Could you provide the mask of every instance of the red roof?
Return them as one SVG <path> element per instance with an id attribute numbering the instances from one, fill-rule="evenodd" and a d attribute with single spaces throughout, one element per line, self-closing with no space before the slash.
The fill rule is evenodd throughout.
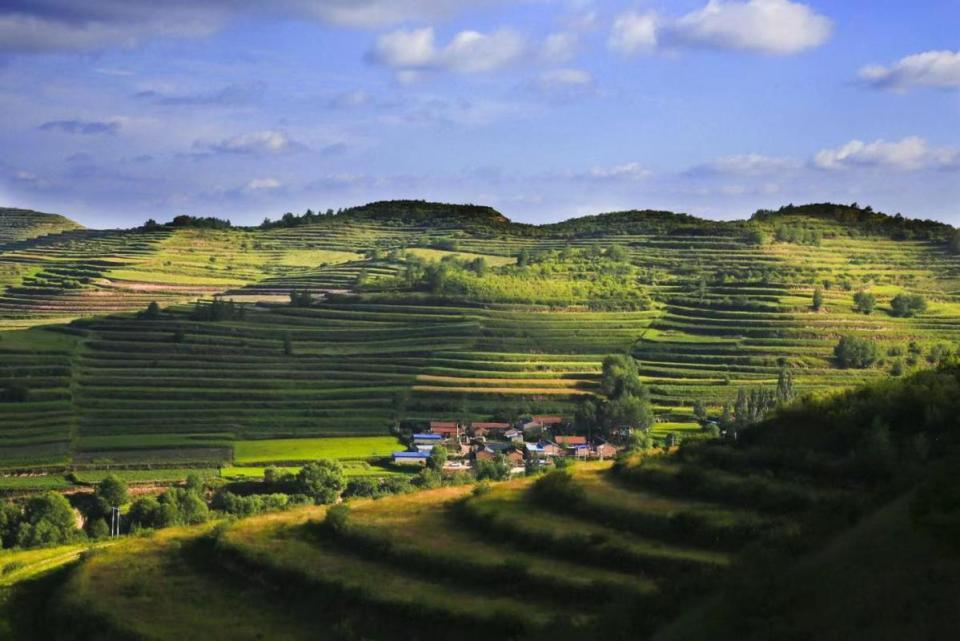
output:
<path id="1" fill-rule="evenodd" d="M 564 422 L 564 418 L 561 416 L 554 416 L 546 415 L 544 416 L 533 416 L 532 418 L 533 422 L 536 422 L 545 425 L 559 424 Z"/>
<path id="2" fill-rule="evenodd" d="M 555 439 L 558 444 L 565 445 L 585 445 L 587 442 L 586 437 L 582 436 L 565 436 L 561 435 L 556 437 Z"/>
<path id="3" fill-rule="evenodd" d="M 431 431 L 437 433 L 456 433 L 458 430 L 458 424 L 455 422 L 431 422 L 430 427 Z"/>
<path id="4" fill-rule="evenodd" d="M 509 423 L 491 422 L 473 422 L 472 425 L 473 429 L 496 430 L 508 430 L 513 426 Z"/>

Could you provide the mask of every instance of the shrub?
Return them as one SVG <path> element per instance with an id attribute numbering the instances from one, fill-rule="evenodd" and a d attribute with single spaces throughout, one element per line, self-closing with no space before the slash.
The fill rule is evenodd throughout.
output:
<path id="1" fill-rule="evenodd" d="M 839 366 L 843 368 L 851 368 L 864 369 L 873 365 L 879 359 L 879 350 L 875 342 L 869 339 L 849 335 L 841 338 L 834 350 L 834 355 Z"/>
<path id="2" fill-rule="evenodd" d="M 927 308 L 927 304 L 923 296 L 916 294 L 912 295 L 906 294 L 899 294 L 892 299 L 891 304 L 892 315 L 896 317 L 912 317 L 918 314 L 925 312 Z"/>
<path id="3" fill-rule="evenodd" d="M 877 300 L 874 295 L 864 291 L 860 291 L 855 294 L 853 298 L 855 311 L 869 316 L 875 309 Z"/>

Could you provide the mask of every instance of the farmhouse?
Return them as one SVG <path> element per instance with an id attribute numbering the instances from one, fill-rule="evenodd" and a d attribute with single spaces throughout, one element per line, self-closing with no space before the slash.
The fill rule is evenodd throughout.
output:
<path id="1" fill-rule="evenodd" d="M 555 437 L 555 441 L 558 445 L 570 447 L 587 445 L 587 440 L 585 436 L 577 436 L 559 435 Z"/>
<path id="2" fill-rule="evenodd" d="M 567 422 L 562 416 L 550 415 L 534 415 L 532 418 L 532 422 L 543 426 L 548 426 L 559 425 Z"/>
<path id="3" fill-rule="evenodd" d="M 504 433 L 504 437 L 510 441 L 521 442 L 523 441 L 523 432 L 517 429 L 511 429 Z"/>
<path id="4" fill-rule="evenodd" d="M 395 464 L 402 465 L 414 465 L 425 466 L 429 458 L 429 453 L 421 451 L 406 451 L 402 452 L 393 452 L 393 460 Z"/>
<path id="5" fill-rule="evenodd" d="M 617 447 L 605 442 L 597 444 L 594 451 L 596 456 L 601 460 L 615 457 L 619 451 Z"/>
<path id="6" fill-rule="evenodd" d="M 421 433 L 413 435 L 413 443 L 418 451 L 430 453 L 435 445 L 439 445 L 444 438 L 439 434 Z"/>
<path id="7" fill-rule="evenodd" d="M 457 441 L 459 440 L 462 432 L 460 425 L 456 422 L 446 421 L 430 421 L 430 431 L 431 433 L 440 435 L 444 440 Z"/>
<path id="8" fill-rule="evenodd" d="M 503 436 L 514 427 L 510 423 L 494 422 L 476 422 L 472 424 L 473 435 L 476 437 L 488 437 Z"/>

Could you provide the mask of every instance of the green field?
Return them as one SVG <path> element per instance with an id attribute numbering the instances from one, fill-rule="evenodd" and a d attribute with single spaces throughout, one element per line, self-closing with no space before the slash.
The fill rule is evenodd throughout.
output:
<path id="1" fill-rule="evenodd" d="M 238 464 L 260 464 L 290 461 L 307 461 L 321 459 L 368 459 L 387 456 L 403 446 L 393 437 L 337 438 L 321 439 L 285 439 L 246 441 L 241 440 L 234 442 L 234 461 Z"/>

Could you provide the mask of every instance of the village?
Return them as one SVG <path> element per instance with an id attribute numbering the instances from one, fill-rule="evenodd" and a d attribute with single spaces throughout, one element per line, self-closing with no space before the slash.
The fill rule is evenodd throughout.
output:
<path id="1" fill-rule="evenodd" d="M 410 434 L 408 450 L 393 452 L 393 464 L 408 466 L 426 466 L 435 447 L 442 446 L 447 450 L 447 457 L 442 470 L 448 473 L 471 470 L 481 461 L 502 461 L 509 466 L 511 474 L 521 474 L 533 469 L 554 465 L 555 459 L 568 457 L 579 460 L 607 460 L 615 457 L 620 448 L 602 439 L 563 433 L 570 431 L 572 420 L 556 415 L 535 415 L 522 418 L 515 422 L 483 422 L 429 421 L 429 430 Z"/>

